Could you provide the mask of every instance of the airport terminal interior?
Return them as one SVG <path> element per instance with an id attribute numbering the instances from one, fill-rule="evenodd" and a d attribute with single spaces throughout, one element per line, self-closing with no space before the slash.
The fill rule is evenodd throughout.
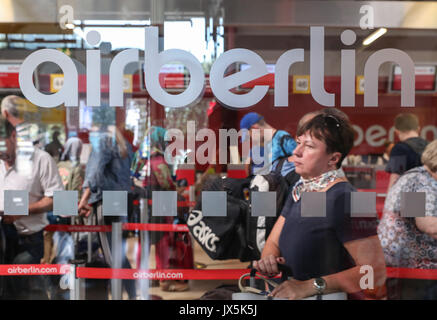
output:
<path id="1" fill-rule="evenodd" d="M 437 144 L 437 1 L 201 0 L 0 0 L 0 300 L 263 300 L 269 295 L 279 299 L 360 299 L 368 300 L 437 299 Z M 287 281 L 300 290 L 284 286 Z"/>

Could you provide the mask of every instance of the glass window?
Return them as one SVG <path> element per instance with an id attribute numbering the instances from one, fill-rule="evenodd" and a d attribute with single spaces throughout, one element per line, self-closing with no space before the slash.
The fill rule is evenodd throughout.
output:
<path id="1" fill-rule="evenodd" d="M 318 299 L 436 299 L 437 255 L 437 166 L 436 141 L 437 137 L 435 23 L 435 3 L 428 1 L 149 1 L 80 1 L 55 7 L 43 0 L 5 4 L 0 29 L 0 194 L 1 232 L 0 262 L 8 266 L 0 276 L 0 299 L 78 299 L 151 300 L 156 298 L 190 300 L 214 296 L 218 281 L 238 287 L 237 292 L 227 292 L 227 298 L 252 300 L 270 294 L 277 298 Z M 280 275 L 290 274 L 305 290 L 292 289 Z M 252 268 L 269 280 L 249 281 Z M 95 267 L 104 280 L 95 280 Z"/>

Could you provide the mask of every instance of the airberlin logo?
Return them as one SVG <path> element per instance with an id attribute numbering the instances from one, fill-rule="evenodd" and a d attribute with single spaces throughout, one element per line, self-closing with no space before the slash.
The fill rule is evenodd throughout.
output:
<path id="1" fill-rule="evenodd" d="M 205 85 L 205 74 L 199 61 L 189 52 L 178 49 L 171 49 L 159 52 L 158 45 L 158 27 L 145 27 L 144 75 L 146 88 L 152 98 L 160 104 L 167 107 L 176 108 L 194 105 L 202 96 Z M 78 106 L 78 72 L 72 60 L 62 52 L 52 49 L 40 49 L 29 55 L 22 63 L 19 75 L 19 83 L 24 96 L 33 103 L 41 107 L 52 108 L 63 104 L 68 107 Z M 251 50 L 238 48 L 224 52 L 212 65 L 209 77 L 212 92 L 222 105 L 232 108 L 245 108 L 255 105 L 268 93 L 269 85 L 255 85 L 250 91 L 238 94 L 230 90 L 268 74 L 267 66 L 261 57 Z M 404 51 L 388 48 L 374 52 L 367 60 L 364 67 L 364 107 L 378 107 L 378 74 L 380 66 L 387 61 L 399 65 L 402 71 L 401 94 L 401 107 L 415 107 L 415 85 L 414 62 Z M 311 93 L 316 102 L 323 106 L 331 107 L 335 105 L 335 94 L 326 92 L 324 88 L 324 27 L 310 27 L 310 85 Z M 295 63 L 304 62 L 304 49 L 298 48 L 289 50 L 282 54 L 276 62 L 274 80 L 274 107 L 289 107 L 289 71 Z M 123 106 L 123 73 L 127 63 L 139 61 L 139 49 L 127 49 L 117 54 L 111 63 L 109 73 L 109 105 L 114 107 Z M 341 107 L 355 107 L 355 49 L 341 49 Z M 61 68 L 64 74 L 64 85 L 56 94 L 43 94 L 35 88 L 33 80 L 34 70 L 43 62 L 53 62 Z M 187 69 L 190 75 L 189 86 L 180 94 L 170 94 L 162 88 L 159 82 L 159 73 L 162 66 L 175 61 L 181 62 Z M 100 106 L 100 50 L 87 50 L 86 59 L 87 106 Z M 341 42 L 346 46 L 354 45 L 357 35 L 351 30 L 344 30 L 341 35 Z M 237 62 L 245 63 L 251 67 L 229 75 L 224 74 L 228 67 Z M 87 40 L 92 46 L 98 43 L 98 32 L 89 32 Z"/>

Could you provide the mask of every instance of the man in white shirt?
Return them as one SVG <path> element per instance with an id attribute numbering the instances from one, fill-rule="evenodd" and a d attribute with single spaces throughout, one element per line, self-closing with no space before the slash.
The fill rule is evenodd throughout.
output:
<path id="1" fill-rule="evenodd" d="M 30 158 L 32 171 L 25 176 L 16 167 L 17 134 L 15 128 L 5 118 L 0 118 L 0 132 L 2 144 L 0 150 L 0 209 L 2 228 L 6 238 L 5 264 L 38 264 L 43 256 L 43 231 L 48 222 L 45 214 L 53 209 L 53 192 L 64 189 L 56 164 L 52 157 L 44 151 L 35 148 Z M 20 191 L 28 191 L 28 215 L 9 215 L 5 210 L 5 201 L 10 200 L 4 198 L 6 190 Z M 28 295 L 32 288 L 28 278 L 19 276 L 13 278 L 13 284 L 5 290 L 5 294 L 17 297 Z"/>

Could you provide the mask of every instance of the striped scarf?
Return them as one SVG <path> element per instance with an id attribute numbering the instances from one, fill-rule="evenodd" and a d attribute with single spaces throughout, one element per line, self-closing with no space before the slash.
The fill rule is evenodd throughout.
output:
<path id="1" fill-rule="evenodd" d="M 299 181 L 294 185 L 292 192 L 292 196 L 295 202 L 299 201 L 300 198 L 303 192 L 312 192 L 321 190 L 327 187 L 328 184 L 332 182 L 338 178 L 342 178 L 346 176 L 341 168 L 337 170 L 328 171 L 317 177 L 309 179 L 305 179 L 301 177 Z"/>

